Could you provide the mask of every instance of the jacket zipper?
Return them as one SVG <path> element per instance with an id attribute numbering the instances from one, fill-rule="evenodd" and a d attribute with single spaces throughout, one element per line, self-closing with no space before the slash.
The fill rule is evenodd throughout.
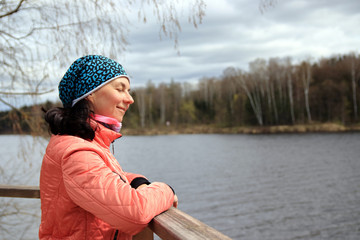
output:
<path id="1" fill-rule="evenodd" d="M 125 183 L 127 182 L 122 178 L 122 176 L 121 175 L 114 171 L 112 172 L 116 174 L 117 174 L 121 180 Z"/>
<path id="2" fill-rule="evenodd" d="M 117 230 L 115 231 L 114 240 L 117 240 L 117 238 L 119 230 Z"/>

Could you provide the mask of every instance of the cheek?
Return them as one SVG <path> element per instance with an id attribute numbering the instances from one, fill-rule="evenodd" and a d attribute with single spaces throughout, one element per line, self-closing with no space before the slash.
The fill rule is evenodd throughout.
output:
<path id="1" fill-rule="evenodd" d="M 108 112 L 111 107 L 111 101 L 110 103 L 109 99 L 105 98 L 99 98 L 98 100 L 97 98 L 97 102 L 96 100 L 94 104 L 94 109 L 95 113 L 97 113 L 103 115 Z"/>
<path id="2" fill-rule="evenodd" d="M 110 104 L 117 105 L 121 102 L 122 102 L 122 97 L 118 95 L 116 95 L 112 96 L 112 97 L 109 101 L 112 103 Z"/>
<path id="3" fill-rule="evenodd" d="M 114 104 L 118 104 L 124 101 L 125 97 L 124 94 L 117 94 L 112 96 L 112 100 L 111 100 Z"/>
<path id="4" fill-rule="evenodd" d="M 98 113 L 104 115 L 104 114 L 108 115 L 113 112 L 116 108 L 117 105 L 122 102 L 123 99 L 121 95 L 114 93 L 110 93 L 112 94 L 103 94 L 95 99 L 94 106 L 95 113 Z"/>

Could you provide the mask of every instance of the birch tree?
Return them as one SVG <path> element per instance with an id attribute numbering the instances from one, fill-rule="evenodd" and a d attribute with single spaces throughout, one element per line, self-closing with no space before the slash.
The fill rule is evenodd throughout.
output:
<path id="1" fill-rule="evenodd" d="M 239 80 L 241 80 L 239 82 L 241 87 L 245 92 L 249 100 L 259 125 L 263 127 L 263 116 L 261 100 L 259 86 L 250 84 L 252 82 L 251 78 L 242 76 Z"/>
<path id="2" fill-rule="evenodd" d="M 166 92 L 167 88 L 165 84 L 163 84 L 163 83 L 159 85 L 158 90 L 159 98 L 158 96 L 160 107 L 160 125 L 165 125 L 166 117 L 166 99 L 167 95 Z"/>
<path id="3" fill-rule="evenodd" d="M 303 62 L 301 65 L 301 78 L 303 85 L 304 95 L 305 101 L 305 105 L 308 121 L 310 122 L 312 121 L 310 109 L 309 100 L 309 93 L 310 83 L 312 78 L 311 73 L 311 66 L 309 62 Z"/>
<path id="4" fill-rule="evenodd" d="M 245 93 L 249 100 L 251 106 L 253 110 L 258 123 L 261 127 L 264 123 L 263 122 L 262 98 L 263 94 L 264 96 L 263 82 L 260 77 L 255 76 L 255 75 L 260 73 L 258 68 L 259 64 L 255 63 L 260 61 L 259 60 L 255 60 L 257 61 L 249 63 L 250 69 L 250 73 L 245 75 L 245 74 L 238 75 L 237 84 L 239 84 L 241 89 L 243 89 Z"/>
<path id="5" fill-rule="evenodd" d="M 259 125 L 263 126 L 263 119 L 262 98 L 266 96 L 266 92 L 269 92 L 268 78 L 266 66 L 266 61 L 263 59 L 257 59 L 249 64 L 250 71 L 248 77 L 244 78 L 244 77 L 240 78 L 240 83 L 242 88 L 245 92 L 248 98 L 253 109 Z M 271 109 L 271 99 L 270 95 L 267 95 L 267 102 L 270 109 Z"/>
<path id="6" fill-rule="evenodd" d="M 268 74 L 267 87 L 270 110 L 272 106 L 275 122 L 277 125 L 279 121 L 278 112 L 278 108 L 275 93 L 275 86 L 277 85 L 279 89 L 278 88 L 278 92 L 280 100 L 282 99 L 281 81 L 279 75 L 280 68 L 278 62 L 280 61 L 276 58 L 272 58 L 269 60 L 268 69 Z"/>
<path id="7" fill-rule="evenodd" d="M 359 81 L 360 75 L 360 64 L 354 53 L 353 53 L 349 55 L 350 62 L 349 66 L 350 64 L 351 79 L 352 97 L 353 102 L 354 120 L 357 121 L 358 119 L 358 114 L 357 95 L 357 90 L 358 86 L 357 82 Z"/>
<path id="8" fill-rule="evenodd" d="M 146 87 L 146 90 L 148 102 L 148 116 L 149 126 L 152 126 L 153 124 L 153 105 L 154 101 L 153 98 L 155 90 L 155 85 L 149 80 Z"/>
<path id="9" fill-rule="evenodd" d="M 294 108 L 293 91 L 293 87 L 292 70 L 293 66 L 292 68 L 291 60 L 290 58 L 286 58 L 285 62 L 286 66 L 285 65 L 286 73 L 287 82 L 288 96 L 290 109 L 291 117 L 292 124 L 295 124 L 295 117 Z"/>

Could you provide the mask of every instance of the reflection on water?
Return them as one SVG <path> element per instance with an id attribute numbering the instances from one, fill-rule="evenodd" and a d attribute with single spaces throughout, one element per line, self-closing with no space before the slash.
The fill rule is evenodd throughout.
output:
<path id="1" fill-rule="evenodd" d="M 179 198 L 179 208 L 234 239 L 360 239 L 360 152 L 358 148 L 360 133 L 348 133 L 346 134 L 263 135 L 185 135 L 163 136 L 126 136 L 115 142 L 115 155 L 125 171 L 142 173 L 153 181 L 165 181 L 174 188 Z M 37 239 L 37 228 L 33 236 L 31 230 L 24 239 Z M 16 147 L 12 149 L 0 149 L 11 155 L 11 151 L 16 151 Z M 15 140 L 14 136 L 5 138 L 8 143 Z M 38 159 L 33 159 L 33 166 L 39 164 Z M 7 147 L 16 146 L 15 142 Z M 37 178 L 33 184 L 38 184 Z"/>

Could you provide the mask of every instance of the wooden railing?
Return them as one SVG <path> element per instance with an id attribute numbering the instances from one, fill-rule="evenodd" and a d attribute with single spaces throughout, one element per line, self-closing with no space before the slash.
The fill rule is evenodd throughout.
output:
<path id="1" fill-rule="evenodd" d="M 172 207 L 172 208 L 157 216 L 149 223 L 149 227 L 137 235 L 132 238 L 137 239 L 148 240 L 153 239 L 153 232 L 162 239 L 170 240 L 193 239 L 191 240 L 210 239 L 208 240 L 215 239 L 228 240 L 230 238 L 200 221 L 177 209 Z M 40 198 L 40 192 L 39 187 L 33 186 L 18 186 L 0 185 L 0 197 L 32 198 Z"/>

